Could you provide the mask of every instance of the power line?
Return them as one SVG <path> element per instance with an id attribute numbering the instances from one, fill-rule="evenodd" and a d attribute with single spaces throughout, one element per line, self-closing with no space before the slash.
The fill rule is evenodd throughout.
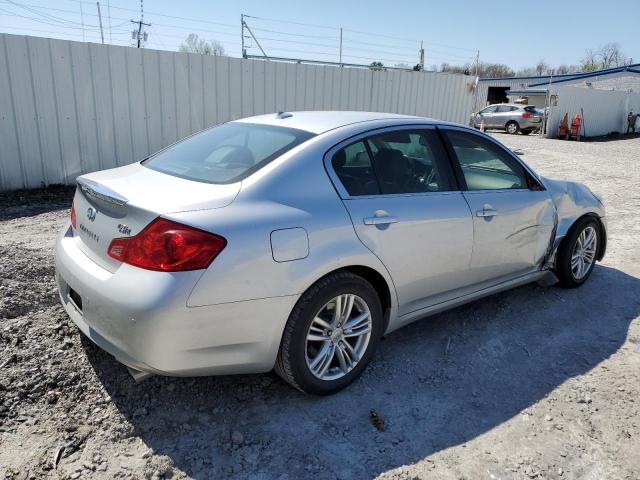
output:
<path id="1" fill-rule="evenodd" d="M 245 15 L 245 17 L 250 18 L 280 23 L 311 27 L 329 29 L 339 31 L 340 27 L 321 25 L 306 23 L 291 21 L 271 18 L 255 16 Z"/>

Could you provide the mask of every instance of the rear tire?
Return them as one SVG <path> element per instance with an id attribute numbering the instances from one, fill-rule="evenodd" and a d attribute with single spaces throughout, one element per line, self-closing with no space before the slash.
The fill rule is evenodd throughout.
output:
<path id="1" fill-rule="evenodd" d="M 595 219 L 587 217 L 576 222 L 565 239 L 562 241 L 557 254 L 555 272 L 560 282 L 558 283 L 565 288 L 575 288 L 581 286 L 590 276 L 593 270 L 596 260 L 601 239 L 600 237 L 601 233 L 600 227 Z"/>
<path id="2" fill-rule="evenodd" d="M 371 359 L 383 332 L 383 316 L 381 303 L 376 291 L 370 283 L 361 277 L 346 271 L 338 271 L 322 278 L 308 289 L 300 298 L 292 311 L 285 327 L 275 366 L 276 373 L 292 386 L 303 392 L 318 395 L 331 394 L 349 385 L 361 374 Z M 345 315 L 335 315 L 336 310 L 342 311 Z"/>
<path id="3" fill-rule="evenodd" d="M 519 125 L 517 122 L 513 121 L 508 121 L 505 127 L 505 130 L 510 134 L 517 134 L 520 129 Z"/>

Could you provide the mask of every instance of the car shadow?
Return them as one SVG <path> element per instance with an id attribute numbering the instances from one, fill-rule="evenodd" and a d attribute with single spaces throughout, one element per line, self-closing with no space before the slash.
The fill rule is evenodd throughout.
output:
<path id="1" fill-rule="evenodd" d="M 54 185 L 43 188 L 0 192 L 0 221 L 12 220 L 18 218 L 28 217 L 59 210 L 70 209 L 75 190 L 75 186 Z"/>
<path id="2" fill-rule="evenodd" d="M 225 476 L 260 478 L 369 478 L 396 467 L 417 462 L 440 450 L 465 443 L 503 423 L 542 399 L 566 380 L 586 373 L 620 349 L 626 339 L 630 323 L 640 314 L 640 280 L 612 267 L 597 266 L 591 279 L 581 288 L 570 290 L 529 285 L 485 299 L 415 323 L 387 336 L 365 374 L 349 388 L 330 397 L 313 397 L 296 392 L 272 374 L 205 378 L 178 378 L 154 377 L 137 385 L 111 357 L 84 339 L 89 360 L 121 413 L 129 420 L 133 432 L 158 454 L 169 456 L 175 467 L 196 478 L 219 478 Z M 377 429 L 369 416 L 373 408 L 384 422 L 384 430 Z"/>

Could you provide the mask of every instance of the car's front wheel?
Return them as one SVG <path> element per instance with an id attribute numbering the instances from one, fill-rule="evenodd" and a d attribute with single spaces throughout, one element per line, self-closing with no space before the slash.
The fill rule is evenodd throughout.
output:
<path id="1" fill-rule="evenodd" d="M 580 286 L 588 279 L 591 274 L 595 264 L 600 240 L 599 237 L 600 230 L 596 220 L 589 218 L 579 220 L 562 243 L 558 251 L 556 265 L 556 274 L 560 281 L 560 285 L 567 288 L 574 288 Z"/>
<path id="2" fill-rule="evenodd" d="M 376 291 L 368 281 L 361 277 L 346 271 L 340 271 L 328 275 L 317 282 L 303 294 L 292 311 L 285 328 L 275 367 L 276 372 L 286 381 L 296 388 L 304 392 L 321 395 L 333 393 L 347 386 L 360 375 L 371 358 L 382 334 L 383 318 L 381 303 Z"/>

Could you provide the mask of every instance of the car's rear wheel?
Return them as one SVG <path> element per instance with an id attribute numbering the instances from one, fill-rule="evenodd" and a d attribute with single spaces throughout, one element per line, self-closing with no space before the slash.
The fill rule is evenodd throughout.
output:
<path id="1" fill-rule="evenodd" d="M 593 218 L 584 218 L 576 223 L 562 243 L 558 252 L 556 264 L 556 274 L 560 281 L 560 285 L 567 288 L 574 288 L 580 286 L 588 279 L 592 272 L 595 264 L 600 240 L 599 235 L 600 231 L 598 223 Z"/>
<path id="2" fill-rule="evenodd" d="M 510 121 L 505 125 L 505 130 L 510 134 L 517 134 L 520 128 L 518 123 L 514 121 Z"/>
<path id="3" fill-rule="evenodd" d="M 322 278 L 302 295 L 293 310 L 285 327 L 275 367 L 276 372 L 286 381 L 296 388 L 304 392 L 321 395 L 333 393 L 347 386 L 360 375 L 370 360 L 382 334 L 383 318 L 381 303 L 376 291 L 368 281 L 361 277 L 346 271 L 339 271 Z"/>

